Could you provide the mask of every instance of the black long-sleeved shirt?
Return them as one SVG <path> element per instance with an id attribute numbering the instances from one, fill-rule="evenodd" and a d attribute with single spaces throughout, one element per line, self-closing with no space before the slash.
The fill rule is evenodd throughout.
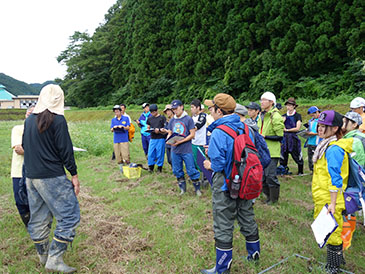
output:
<path id="1" fill-rule="evenodd" d="M 51 178 L 61 176 L 65 174 L 64 166 L 69 171 L 72 176 L 77 174 L 77 168 L 74 157 L 73 148 L 66 121 L 63 115 L 54 115 L 54 120 L 48 129 L 42 133 L 39 133 L 36 121 L 37 114 L 31 114 L 26 120 L 25 122 L 23 138 L 24 158 L 26 177 L 33 179 Z"/>

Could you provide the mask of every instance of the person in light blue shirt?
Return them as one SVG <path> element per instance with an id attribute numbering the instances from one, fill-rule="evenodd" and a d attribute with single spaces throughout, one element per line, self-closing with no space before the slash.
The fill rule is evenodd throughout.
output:
<path id="1" fill-rule="evenodd" d="M 313 158 L 314 152 L 321 139 L 318 135 L 317 130 L 318 119 L 320 114 L 320 110 L 317 106 L 313 106 L 308 109 L 308 113 L 312 118 L 309 120 L 308 125 L 308 131 L 307 135 L 311 136 L 307 139 L 307 141 L 305 145 L 308 149 L 308 163 L 310 171 L 313 172 Z"/>
<path id="2" fill-rule="evenodd" d="M 149 132 L 145 132 L 148 128 L 147 124 L 147 120 L 151 115 L 149 108 L 149 104 L 147 103 L 143 103 L 145 104 L 142 104 L 143 111 L 144 111 L 136 122 L 141 129 L 141 135 L 142 145 L 146 158 L 148 154 L 148 151 L 150 139 L 151 137 Z"/>

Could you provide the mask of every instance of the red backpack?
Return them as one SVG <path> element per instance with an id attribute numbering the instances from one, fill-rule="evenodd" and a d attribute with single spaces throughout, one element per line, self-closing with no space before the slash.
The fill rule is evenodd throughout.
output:
<path id="1" fill-rule="evenodd" d="M 244 134 L 240 134 L 224 124 L 217 127 L 217 128 L 223 131 L 234 139 L 234 143 L 232 165 L 232 170 L 230 176 L 226 180 L 230 192 L 232 183 L 236 175 L 239 175 L 241 185 L 239 191 L 239 198 L 249 200 L 257 198 L 260 194 L 262 190 L 263 168 L 260 162 L 258 152 L 249 135 L 249 127 L 244 123 Z"/>

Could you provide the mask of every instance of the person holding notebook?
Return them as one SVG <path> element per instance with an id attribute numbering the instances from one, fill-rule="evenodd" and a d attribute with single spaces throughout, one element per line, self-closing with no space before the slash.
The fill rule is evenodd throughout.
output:
<path id="1" fill-rule="evenodd" d="M 338 224 L 338 228 L 332 233 L 327 242 L 327 260 L 326 269 L 328 273 L 338 273 L 340 265 L 345 263 L 343 256 L 343 244 L 341 236 L 343 223 L 342 212 L 345 208 L 345 202 L 343 192 L 346 188 L 348 182 L 349 170 L 349 160 L 348 155 L 352 150 L 352 139 L 342 139 L 342 132 L 341 128 L 343 124 L 343 116 L 333 110 L 322 111 L 318 119 L 318 136 L 323 139 L 318 145 L 314 153 L 313 158 L 314 166 L 312 184 L 312 195 L 314 203 L 314 218 L 316 218 L 324 206 L 328 203 L 328 213 L 332 213 Z"/>

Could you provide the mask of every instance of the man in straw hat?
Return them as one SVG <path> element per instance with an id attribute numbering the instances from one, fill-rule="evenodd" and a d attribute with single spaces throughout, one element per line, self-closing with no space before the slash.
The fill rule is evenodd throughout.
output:
<path id="1" fill-rule="evenodd" d="M 28 231 L 35 244 L 41 264 L 49 271 L 58 271 L 71 274 L 77 270 L 64 264 L 62 257 L 67 248 L 68 243 L 73 241 L 75 234 L 75 230 L 80 220 L 80 212 L 79 205 L 76 195 L 81 191 L 77 173 L 77 168 L 74 157 L 73 147 L 64 115 L 64 93 L 58 85 L 47 85 L 41 90 L 38 102 L 32 114 L 25 121 L 23 141 L 26 181 L 31 218 L 28 224 Z M 53 239 L 50 245 L 48 240 L 53 216 L 57 221 Z M 67 178 L 64 168 L 68 170 L 72 177 L 70 182 Z"/>

